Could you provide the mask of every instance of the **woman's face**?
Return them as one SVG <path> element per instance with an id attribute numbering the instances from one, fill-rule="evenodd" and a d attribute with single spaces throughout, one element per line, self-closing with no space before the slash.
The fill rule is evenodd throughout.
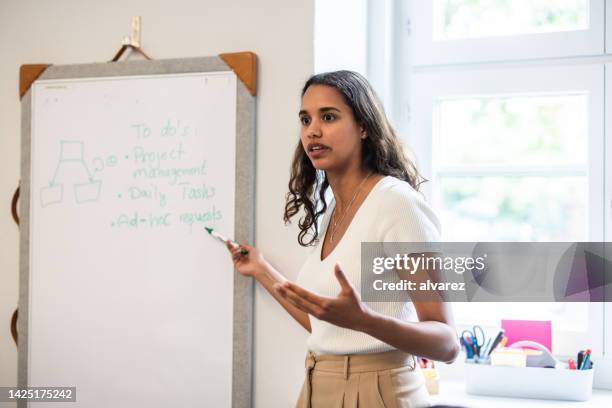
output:
<path id="1" fill-rule="evenodd" d="M 361 145 L 362 129 L 356 121 L 351 109 L 345 102 L 341 94 L 333 87 L 321 85 L 312 85 L 306 91 L 302 99 L 302 105 L 299 114 L 301 125 L 300 137 L 303 148 L 316 169 L 328 171 L 341 171 L 351 167 L 359 168 L 361 159 Z"/>

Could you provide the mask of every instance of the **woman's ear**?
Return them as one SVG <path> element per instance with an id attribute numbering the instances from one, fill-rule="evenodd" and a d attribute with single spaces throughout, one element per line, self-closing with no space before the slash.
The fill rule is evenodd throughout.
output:
<path id="1" fill-rule="evenodd" d="M 366 139 L 367 137 L 367 133 L 364 124 L 361 124 L 360 129 L 360 138 L 362 139 Z"/>

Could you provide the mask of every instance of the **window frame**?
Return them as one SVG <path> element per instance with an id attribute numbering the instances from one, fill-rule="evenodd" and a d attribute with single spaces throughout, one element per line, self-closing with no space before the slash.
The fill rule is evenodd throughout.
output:
<path id="1" fill-rule="evenodd" d="M 605 0 L 605 52 L 608 54 L 612 54 L 612 0 Z"/>
<path id="2" fill-rule="evenodd" d="M 607 7 L 603 0 L 589 0 L 589 28 L 585 30 L 504 36 L 486 37 L 479 38 L 437 41 L 433 41 L 433 1 L 411 1 L 410 20 L 415 22 L 412 30 L 414 50 L 413 59 L 415 66 L 423 66 L 449 64 L 532 59 L 555 58 L 571 56 L 579 56 L 598 55 L 604 53 L 604 22 L 606 14 L 611 7 Z"/>
<path id="3" fill-rule="evenodd" d="M 605 174 L 605 203 L 604 207 L 605 227 L 605 242 L 612 242 L 612 63 L 608 63 L 604 65 L 605 75 L 605 93 L 606 97 L 605 110 Z M 595 381 L 595 385 L 602 388 L 612 389 L 612 302 L 606 302 L 604 305 L 604 360 L 599 369 L 601 374 L 596 376 Z M 607 12 L 612 12 L 612 5 L 608 5 Z M 611 260 L 612 254 L 607 253 L 607 258 Z M 612 285 L 606 287 L 607 291 L 612 290 Z M 607 275 L 612 274 L 612 271 L 606 270 Z M 608 299 L 611 295 L 606 292 L 606 296 Z M 612 33 L 612 25 L 608 33 Z M 612 0 L 607 1 L 612 4 Z M 607 20 L 612 22 L 612 18 Z"/>

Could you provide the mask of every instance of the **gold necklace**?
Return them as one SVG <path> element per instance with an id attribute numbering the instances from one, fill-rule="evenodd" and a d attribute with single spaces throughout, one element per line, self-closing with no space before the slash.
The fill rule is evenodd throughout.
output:
<path id="1" fill-rule="evenodd" d="M 370 171 L 370 172 L 362 181 L 358 187 L 354 195 L 350 201 L 348 205 L 343 212 L 341 218 L 337 221 L 332 223 L 332 228 L 330 238 L 330 243 L 334 242 L 333 238 L 338 226 L 344 219 L 348 211 L 352 204 L 355 200 L 363 185 L 373 172 L 374 171 Z M 332 216 L 332 222 L 335 217 L 336 211 L 336 207 L 335 205 Z"/>

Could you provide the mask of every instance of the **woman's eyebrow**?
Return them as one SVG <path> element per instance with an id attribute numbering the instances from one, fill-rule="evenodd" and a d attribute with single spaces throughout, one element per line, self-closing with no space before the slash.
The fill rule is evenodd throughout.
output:
<path id="1" fill-rule="evenodd" d="M 341 113 L 341 112 L 338 108 L 332 107 L 322 107 L 317 110 L 321 113 L 323 113 L 331 111 L 335 111 L 339 113 Z M 306 110 L 300 110 L 297 116 L 308 115 L 308 111 Z"/>
<path id="2" fill-rule="evenodd" d="M 330 111 L 335 111 L 339 113 L 341 113 L 342 112 L 338 109 L 334 107 L 323 107 L 319 109 L 319 112 L 322 113 Z"/>

